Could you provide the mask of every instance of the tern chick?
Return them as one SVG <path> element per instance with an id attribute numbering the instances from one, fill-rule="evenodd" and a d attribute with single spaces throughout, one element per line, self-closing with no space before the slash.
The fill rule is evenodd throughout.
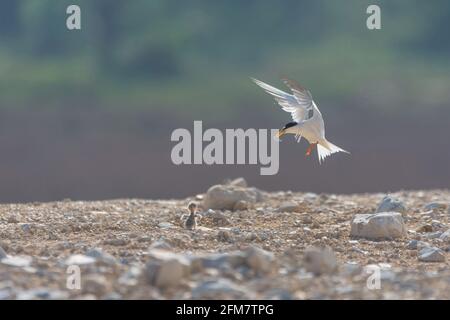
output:
<path id="1" fill-rule="evenodd" d="M 181 218 L 183 222 L 183 227 L 189 230 L 195 230 L 197 226 L 197 222 L 198 214 L 196 213 L 197 209 L 197 205 L 193 202 L 192 202 L 188 204 L 189 215 L 183 215 Z"/>

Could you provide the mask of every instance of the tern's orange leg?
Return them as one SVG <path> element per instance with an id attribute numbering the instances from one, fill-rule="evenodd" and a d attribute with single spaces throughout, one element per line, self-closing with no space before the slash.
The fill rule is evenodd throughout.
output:
<path id="1" fill-rule="evenodd" d="M 317 144 L 318 143 L 313 143 L 311 144 L 310 144 L 307 150 L 305 155 L 308 156 L 310 156 L 313 149 Z"/>

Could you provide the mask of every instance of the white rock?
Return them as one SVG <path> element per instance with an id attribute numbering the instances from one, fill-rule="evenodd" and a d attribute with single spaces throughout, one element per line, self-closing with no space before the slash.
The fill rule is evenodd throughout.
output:
<path id="1" fill-rule="evenodd" d="M 389 196 L 385 196 L 380 203 L 377 209 L 376 208 L 376 213 L 383 212 L 395 212 L 406 213 L 406 208 L 402 202 Z"/>
<path id="2" fill-rule="evenodd" d="M 328 247 L 322 248 L 310 247 L 305 250 L 303 259 L 306 271 L 314 273 L 316 275 L 332 273 L 337 269 L 337 262 L 336 257 L 333 251 Z"/>
<path id="3" fill-rule="evenodd" d="M 428 262 L 444 262 L 446 261 L 445 252 L 442 250 L 438 248 L 434 247 L 426 247 L 422 249 L 421 249 L 419 253 L 419 258 L 418 256 L 419 261 Z"/>
<path id="4" fill-rule="evenodd" d="M 190 272 L 190 262 L 188 258 L 182 255 L 159 249 L 152 249 L 149 253 L 150 259 L 147 263 L 146 268 L 147 280 L 152 284 L 160 288 L 164 288 L 178 285 L 182 280 L 184 278 L 189 276 Z"/>
<path id="5" fill-rule="evenodd" d="M 226 185 L 217 185 L 210 187 L 206 194 L 203 202 L 205 209 L 210 209 L 233 210 L 235 205 L 239 201 L 245 201 L 248 203 L 253 203 L 257 202 L 258 198 L 258 193 L 254 189 L 238 187 L 234 186 Z"/>
<path id="6" fill-rule="evenodd" d="M 256 273 L 261 274 L 265 274 L 270 273 L 274 270 L 275 266 L 275 259 L 273 254 L 260 248 L 256 247 L 250 247 L 246 252 L 247 258 L 246 256 L 246 261 L 249 267 L 253 269 Z"/>
<path id="7" fill-rule="evenodd" d="M 8 256 L 2 259 L 1 259 L 0 263 L 10 266 L 23 268 L 28 267 L 31 265 L 32 259 L 31 257 L 25 256 Z"/>
<path id="8" fill-rule="evenodd" d="M 351 230 L 350 235 L 356 237 L 361 237 L 369 239 L 384 239 L 399 238 L 406 235 L 406 228 L 401 214 L 397 212 L 381 212 L 383 213 L 369 214 L 356 214 L 351 224 Z"/>
<path id="9" fill-rule="evenodd" d="M 66 265 L 85 265 L 95 263 L 96 259 L 92 257 L 86 255 L 78 254 L 74 254 L 67 258 L 65 262 Z"/>

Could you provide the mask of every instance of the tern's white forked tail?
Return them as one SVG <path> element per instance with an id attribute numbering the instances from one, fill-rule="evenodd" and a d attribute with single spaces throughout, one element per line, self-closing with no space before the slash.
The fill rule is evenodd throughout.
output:
<path id="1" fill-rule="evenodd" d="M 327 157 L 334 153 L 340 152 L 351 153 L 337 146 L 326 140 L 322 142 L 317 143 L 317 150 L 318 154 L 319 162 L 320 163 Z"/>

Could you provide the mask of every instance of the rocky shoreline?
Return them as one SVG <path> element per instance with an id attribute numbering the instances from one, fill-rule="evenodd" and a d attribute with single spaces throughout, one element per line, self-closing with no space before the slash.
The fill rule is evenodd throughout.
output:
<path id="1" fill-rule="evenodd" d="M 243 178 L 210 187 L 206 193 L 179 200 L 152 200 L 132 199 L 86 202 L 69 200 L 60 202 L 0 205 L 0 299 L 450 299 L 450 268 L 449 264 L 450 238 L 450 194 L 449 190 L 403 191 L 388 194 L 365 194 L 343 195 L 304 193 L 285 191 L 268 193 L 249 186 Z M 199 220 L 196 230 L 186 230 L 179 218 L 187 212 L 187 204 L 193 201 L 197 203 Z"/>

